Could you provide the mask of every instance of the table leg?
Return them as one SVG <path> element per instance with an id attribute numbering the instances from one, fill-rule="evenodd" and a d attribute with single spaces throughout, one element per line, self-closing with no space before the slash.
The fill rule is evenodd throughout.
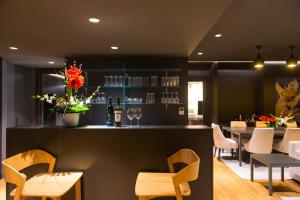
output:
<path id="1" fill-rule="evenodd" d="M 281 167 L 281 181 L 284 181 L 284 167 Z"/>
<path id="2" fill-rule="evenodd" d="M 272 196 L 273 191 L 272 184 L 272 167 L 270 166 L 268 166 L 268 172 L 269 180 L 267 181 L 269 181 L 268 185 L 269 189 L 269 196 Z"/>
<path id="3" fill-rule="evenodd" d="M 254 172 L 253 169 L 254 171 L 253 166 L 253 159 L 251 155 L 250 157 L 250 167 L 251 167 L 250 171 L 251 175 L 250 173 L 251 177 L 251 178 L 252 183 L 254 178 L 253 177 L 254 173 L 253 175 Z"/>
<path id="4" fill-rule="evenodd" d="M 239 166 L 242 166 L 242 145 L 241 142 L 242 144 L 242 139 L 240 133 L 239 135 Z"/>

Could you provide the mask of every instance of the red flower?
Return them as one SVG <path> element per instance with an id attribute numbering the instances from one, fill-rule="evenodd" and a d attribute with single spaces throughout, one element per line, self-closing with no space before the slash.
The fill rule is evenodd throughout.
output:
<path id="1" fill-rule="evenodd" d="M 276 118 L 275 117 L 271 117 L 271 119 L 270 117 L 268 121 L 272 123 L 276 121 Z"/>
<path id="2" fill-rule="evenodd" d="M 269 119 L 269 117 L 265 116 L 261 116 L 260 115 L 259 120 L 264 121 L 268 121 Z"/>
<path id="3" fill-rule="evenodd" d="M 69 68 L 66 73 L 67 80 L 73 79 L 74 78 L 78 78 L 82 71 L 80 70 L 82 69 L 80 69 L 74 65 L 75 66 L 70 66 L 70 70 Z"/>
<path id="4" fill-rule="evenodd" d="M 83 76 L 79 75 L 80 76 L 75 77 L 77 76 L 71 77 L 70 80 L 69 78 L 67 83 L 68 87 L 69 87 L 73 89 L 77 89 L 81 87 L 82 87 L 83 83 L 84 85 L 84 80 Z"/>

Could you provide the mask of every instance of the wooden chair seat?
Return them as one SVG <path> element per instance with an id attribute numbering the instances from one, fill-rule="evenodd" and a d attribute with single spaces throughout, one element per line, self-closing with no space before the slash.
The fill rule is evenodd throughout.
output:
<path id="1" fill-rule="evenodd" d="M 136 182 L 135 192 L 137 196 L 149 197 L 170 196 L 176 196 L 175 187 L 174 189 L 173 176 L 177 173 L 154 173 L 140 172 L 138 175 Z M 180 186 L 181 194 L 184 196 L 190 196 L 191 193 L 190 188 L 188 183 L 181 183 Z"/>
<path id="2" fill-rule="evenodd" d="M 83 174 L 82 172 L 60 172 L 56 173 L 41 173 L 34 176 L 25 182 L 25 184 L 23 189 L 21 193 L 23 197 L 60 197 L 62 196 L 68 191 L 79 181 Z M 9 194 L 14 197 L 16 189 L 15 189 Z"/>

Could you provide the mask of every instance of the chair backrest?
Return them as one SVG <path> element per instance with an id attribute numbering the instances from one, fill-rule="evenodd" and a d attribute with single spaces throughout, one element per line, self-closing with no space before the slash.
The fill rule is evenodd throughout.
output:
<path id="1" fill-rule="evenodd" d="M 230 123 L 230 127 L 242 128 L 246 128 L 247 126 L 246 121 L 231 121 Z"/>
<path id="2" fill-rule="evenodd" d="M 180 184 L 185 183 L 187 183 L 195 180 L 198 178 L 200 162 L 200 159 L 195 152 L 190 149 L 181 149 L 169 157 L 168 158 L 167 160 L 170 172 L 175 174 L 174 168 L 174 164 L 177 163 L 184 163 L 188 165 L 182 169 L 173 176 L 173 182 L 176 194 L 176 196 L 177 200 L 182 200 L 182 196 L 180 188 Z"/>
<path id="3" fill-rule="evenodd" d="M 295 121 L 293 122 L 287 122 L 286 124 L 288 129 L 289 128 L 297 128 L 297 122 Z"/>
<path id="4" fill-rule="evenodd" d="M 300 128 L 287 128 L 283 138 L 280 144 L 279 150 L 281 151 L 279 152 L 287 153 L 288 155 L 289 149 L 289 142 L 292 141 L 300 141 Z"/>
<path id="5" fill-rule="evenodd" d="M 9 183 L 15 184 L 17 186 L 14 198 L 14 200 L 18 200 L 21 199 L 21 195 L 26 179 L 27 178 L 25 174 L 18 172 L 26 168 L 36 164 L 43 164 L 41 163 L 49 164 L 48 173 L 53 172 L 54 167 L 56 159 L 55 157 L 54 157 L 50 154 L 42 150 L 31 150 L 26 152 L 20 153 L 7 159 L 2 161 L 4 180 Z"/>
<path id="6" fill-rule="evenodd" d="M 222 144 L 224 143 L 225 139 L 226 139 L 221 130 L 219 125 L 212 123 L 211 128 L 212 126 L 213 131 L 213 135 L 214 143 L 217 148 L 222 148 Z"/>
<path id="7" fill-rule="evenodd" d="M 274 129 L 272 128 L 254 128 L 254 130 L 251 138 L 249 142 L 249 151 L 253 153 L 259 153 L 261 154 L 266 153 L 271 153 L 272 151 L 273 141 L 274 133 Z"/>
<path id="8" fill-rule="evenodd" d="M 262 121 L 256 121 L 256 127 L 259 128 L 267 128 L 267 126 L 266 122 Z"/>

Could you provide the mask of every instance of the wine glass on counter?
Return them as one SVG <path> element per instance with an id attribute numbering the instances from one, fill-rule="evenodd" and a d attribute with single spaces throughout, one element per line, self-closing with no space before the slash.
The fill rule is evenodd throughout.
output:
<path id="1" fill-rule="evenodd" d="M 142 109 L 140 108 L 135 108 L 134 115 L 134 116 L 137 120 L 137 127 L 141 126 L 139 125 L 139 121 L 142 117 Z"/>
<path id="2" fill-rule="evenodd" d="M 135 109 L 133 108 L 127 108 L 127 117 L 130 121 L 130 126 L 128 127 L 132 127 L 132 121 L 135 116 Z"/>

